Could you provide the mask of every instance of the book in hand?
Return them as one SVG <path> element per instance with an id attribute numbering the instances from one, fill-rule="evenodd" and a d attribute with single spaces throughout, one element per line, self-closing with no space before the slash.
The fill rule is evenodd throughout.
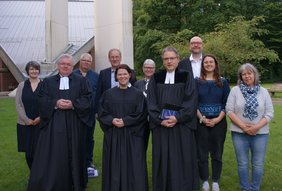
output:
<path id="1" fill-rule="evenodd" d="M 161 119 L 165 120 L 166 118 L 167 120 L 167 116 L 176 116 L 179 112 L 180 109 L 182 109 L 182 107 L 176 105 L 170 104 L 165 104 L 163 110 L 162 108 Z"/>

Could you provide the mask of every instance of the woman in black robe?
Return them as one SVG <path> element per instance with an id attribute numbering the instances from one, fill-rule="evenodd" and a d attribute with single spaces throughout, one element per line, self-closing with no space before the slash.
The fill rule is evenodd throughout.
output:
<path id="1" fill-rule="evenodd" d="M 199 182 L 196 153 L 196 145 L 194 133 L 196 129 L 192 119 L 196 116 L 197 96 L 195 83 L 193 79 L 193 75 L 189 72 L 177 70 L 179 60 L 179 56 L 175 48 L 171 47 L 167 47 L 163 51 L 162 57 L 164 66 L 166 70 L 163 70 L 154 74 L 150 81 L 148 89 L 147 100 L 149 115 L 150 126 L 152 130 L 153 154 L 152 152 L 153 162 L 153 191 L 190 191 L 199 189 Z"/>
<path id="2" fill-rule="evenodd" d="M 28 191 L 81 191 L 85 190 L 87 182 L 86 151 L 86 124 L 88 120 L 91 103 L 91 90 L 85 78 L 72 73 L 73 65 L 72 56 L 65 54 L 58 59 L 58 66 L 59 74 L 45 79 L 42 84 L 39 94 L 39 106 L 41 122 L 40 126 L 41 130 L 29 181 Z"/>
<path id="3" fill-rule="evenodd" d="M 115 71 L 116 80 L 120 83 L 115 87 L 110 89 L 105 92 L 100 100 L 99 117 L 100 125 L 104 133 L 102 172 L 102 191 L 145 191 L 148 189 L 145 151 L 144 138 L 145 126 L 147 118 L 147 113 L 146 109 L 145 98 L 141 91 L 138 90 L 129 83 L 129 79 L 131 74 L 131 70 L 127 65 L 121 64 Z"/>

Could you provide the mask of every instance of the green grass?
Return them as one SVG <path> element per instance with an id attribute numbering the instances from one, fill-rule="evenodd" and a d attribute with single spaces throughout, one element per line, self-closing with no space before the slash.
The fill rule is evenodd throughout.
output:
<path id="1" fill-rule="evenodd" d="M 29 173 L 29 171 L 24 158 L 24 153 L 17 153 L 16 130 L 16 116 L 14 99 L 8 98 L 0 98 L 0 146 L 1 150 L 0 155 L 0 191 L 22 191 L 26 190 Z M 261 187 L 261 191 L 277 191 L 282 190 L 282 151 L 281 147 L 282 143 L 282 131 L 281 127 L 282 121 L 282 105 L 275 105 L 275 117 L 271 123 L 271 131 L 268 146 L 265 162 L 265 173 Z M 230 132 L 228 132 L 225 144 L 225 148 L 223 158 L 223 169 L 221 179 L 221 190 L 226 191 L 233 191 L 240 190 L 239 185 L 236 167 L 236 160 L 230 136 Z M 98 178 L 90 179 L 88 185 L 87 191 L 97 191 L 101 190 L 101 168 L 103 134 L 97 123 L 95 134 L 95 163 L 98 168 L 100 175 Z M 151 173 L 151 144 L 150 142 L 148 152 L 148 159 L 149 175 L 150 189 L 152 180 Z"/>

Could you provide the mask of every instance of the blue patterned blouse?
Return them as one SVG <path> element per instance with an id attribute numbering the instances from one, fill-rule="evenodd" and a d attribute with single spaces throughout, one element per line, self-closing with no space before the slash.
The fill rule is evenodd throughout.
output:
<path id="1" fill-rule="evenodd" d="M 223 87 L 218 87 L 215 82 L 215 80 L 201 80 L 197 77 L 196 80 L 198 91 L 198 108 L 202 115 L 206 116 L 208 118 L 212 118 L 216 117 L 220 114 L 221 110 L 225 112 L 225 107 L 226 103 L 230 90 L 229 84 L 225 78 L 221 78 L 223 85 Z"/>

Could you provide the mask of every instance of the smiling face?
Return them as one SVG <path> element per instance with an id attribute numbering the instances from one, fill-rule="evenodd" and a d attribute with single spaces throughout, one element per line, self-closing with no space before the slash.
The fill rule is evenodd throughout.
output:
<path id="1" fill-rule="evenodd" d="M 28 74 L 30 78 L 34 79 L 38 78 L 40 72 L 39 69 L 33 68 L 35 67 L 30 66 L 29 71 L 28 69 Z"/>
<path id="2" fill-rule="evenodd" d="M 163 60 L 163 64 L 165 68 L 168 72 L 173 72 L 177 67 L 179 62 L 179 58 L 175 52 L 171 51 L 167 51 L 165 53 L 164 51 L 162 58 Z"/>
<path id="3" fill-rule="evenodd" d="M 216 69 L 216 64 L 214 58 L 208 56 L 204 58 L 203 63 L 203 67 L 207 74 L 208 73 L 214 73 L 215 67 Z"/>
<path id="4" fill-rule="evenodd" d="M 120 70 L 119 68 L 116 74 L 116 78 L 119 83 L 120 88 L 122 89 L 126 89 L 128 85 L 130 77 L 130 75 L 126 69 L 124 69 L 120 68 Z"/>
<path id="5" fill-rule="evenodd" d="M 92 57 L 86 56 L 84 56 L 84 57 L 80 59 L 80 62 L 79 67 L 81 71 L 86 72 L 90 70 L 91 69 L 92 61 Z"/>
<path id="6" fill-rule="evenodd" d="M 109 54 L 109 61 L 111 64 L 112 68 L 116 69 L 115 68 L 120 65 L 121 61 L 121 55 L 119 51 L 117 50 L 112 50 Z"/>
<path id="7" fill-rule="evenodd" d="M 155 72 L 155 66 L 151 64 L 144 64 L 143 66 L 143 70 L 144 76 L 146 79 L 150 79 L 151 77 Z"/>
<path id="8" fill-rule="evenodd" d="M 250 70 L 243 70 L 241 74 L 241 76 L 243 83 L 247 86 L 251 87 L 255 85 L 255 79 L 254 72 Z"/>
<path id="9" fill-rule="evenodd" d="M 192 38 L 191 39 L 189 44 L 189 48 L 192 54 L 201 54 L 203 49 L 203 42 L 201 38 L 197 36 L 196 36 Z"/>
<path id="10" fill-rule="evenodd" d="M 62 58 L 58 64 L 58 68 L 59 72 L 62 76 L 69 76 L 72 72 L 73 68 L 72 59 L 67 57 L 63 57 L 65 58 Z"/>

